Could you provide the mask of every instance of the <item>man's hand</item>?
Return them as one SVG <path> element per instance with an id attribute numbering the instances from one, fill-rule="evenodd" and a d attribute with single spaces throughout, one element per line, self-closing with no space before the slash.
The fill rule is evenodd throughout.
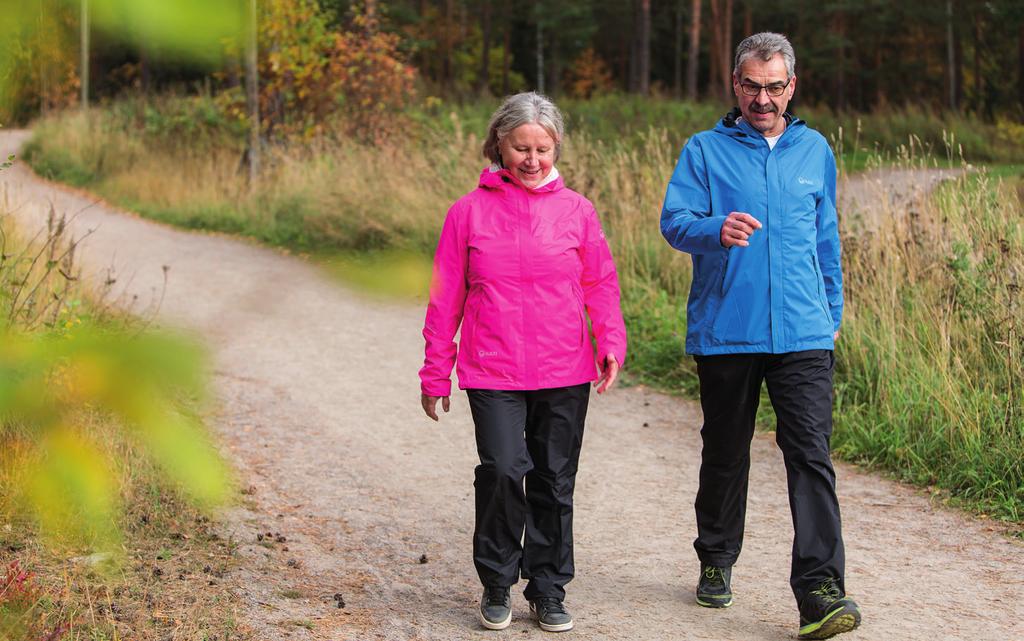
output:
<path id="1" fill-rule="evenodd" d="M 600 377 L 593 383 L 597 389 L 597 393 L 601 394 L 610 389 L 616 380 L 620 366 L 614 355 L 608 354 L 605 359 L 605 363 L 600 367 L 601 371 Z"/>
<path id="2" fill-rule="evenodd" d="M 441 397 L 435 396 L 429 396 L 425 394 L 421 394 L 421 405 L 426 415 L 435 421 L 438 421 L 438 417 L 436 409 L 437 402 L 440 398 L 442 404 L 442 408 L 445 413 L 448 413 L 450 408 L 450 400 L 448 396 Z"/>
<path id="3" fill-rule="evenodd" d="M 756 219 L 749 214 L 741 212 L 731 212 L 726 218 L 721 229 L 720 237 L 720 241 L 723 247 L 728 248 L 735 246 L 745 247 L 749 245 L 748 239 L 756 230 L 761 228 L 762 224 Z"/>
<path id="4" fill-rule="evenodd" d="M 838 340 L 839 332 L 839 330 L 835 330 L 833 338 L 834 342 Z"/>

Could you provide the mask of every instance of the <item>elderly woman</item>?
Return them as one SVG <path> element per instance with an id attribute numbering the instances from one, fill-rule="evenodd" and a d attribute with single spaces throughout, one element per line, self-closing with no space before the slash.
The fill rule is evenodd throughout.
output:
<path id="1" fill-rule="evenodd" d="M 504 630 L 511 621 L 510 588 L 521 576 L 528 581 L 524 594 L 543 631 L 571 630 L 574 621 L 563 605 L 564 587 L 573 577 L 572 499 L 591 381 L 601 394 L 613 386 L 626 352 L 626 334 L 620 308 L 616 269 L 594 208 L 587 199 L 567 188 L 555 167 L 563 137 L 562 115 L 548 98 L 533 92 L 509 96 L 492 117 L 482 153 L 493 163 L 480 175 L 478 187 L 457 201 L 448 211 L 435 256 L 433 279 L 423 332 L 426 342 L 425 361 L 420 373 L 423 411 L 436 421 L 438 400 L 449 411 L 450 373 L 456 362 L 460 388 L 467 390 L 480 462 L 475 471 L 475 526 L 472 557 L 484 589 L 479 611 L 484 628 Z M 453 339 L 462 323 L 458 348 Z M 590 329 L 597 344 L 596 359 Z"/>

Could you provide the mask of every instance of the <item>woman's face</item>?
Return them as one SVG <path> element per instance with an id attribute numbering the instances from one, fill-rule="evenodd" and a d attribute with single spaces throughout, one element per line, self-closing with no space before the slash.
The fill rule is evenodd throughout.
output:
<path id="1" fill-rule="evenodd" d="M 503 166 L 511 171 L 515 177 L 528 187 L 536 187 L 548 176 L 554 163 L 555 155 L 555 141 L 543 127 L 536 123 L 527 123 L 516 128 L 498 142 Z"/>

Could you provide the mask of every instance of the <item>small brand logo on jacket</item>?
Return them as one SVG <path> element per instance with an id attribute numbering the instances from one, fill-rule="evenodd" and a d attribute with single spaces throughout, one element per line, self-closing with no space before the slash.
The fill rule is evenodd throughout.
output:
<path id="1" fill-rule="evenodd" d="M 478 357 L 493 357 L 498 355 L 498 351 L 490 351 L 478 350 Z"/>
<path id="2" fill-rule="evenodd" d="M 815 185 L 815 181 L 809 179 L 801 176 L 797 178 L 797 182 L 802 185 Z"/>

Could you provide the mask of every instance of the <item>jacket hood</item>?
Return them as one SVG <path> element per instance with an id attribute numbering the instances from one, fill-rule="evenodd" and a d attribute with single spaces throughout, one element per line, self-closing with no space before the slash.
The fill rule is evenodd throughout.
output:
<path id="1" fill-rule="evenodd" d="M 742 118 L 742 113 L 738 107 L 734 107 L 731 111 L 727 113 L 715 127 L 713 131 L 735 139 L 739 142 L 752 146 L 760 143 L 764 136 Z M 783 114 L 787 124 L 783 137 L 779 139 L 779 144 L 788 145 L 803 135 L 807 128 L 805 121 L 788 111 Z"/>
<path id="2" fill-rule="evenodd" d="M 478 186 L 485 189 L 499 190 L 508 188 L 513 185 L 532 193 L 554 193 L 564 188 L 564 181 L 560 175 L 554 181 L 535 189 L 526 186 L 506 168 L 499 168 L 495 164 L 483 169 L 480 176 Z"/>

